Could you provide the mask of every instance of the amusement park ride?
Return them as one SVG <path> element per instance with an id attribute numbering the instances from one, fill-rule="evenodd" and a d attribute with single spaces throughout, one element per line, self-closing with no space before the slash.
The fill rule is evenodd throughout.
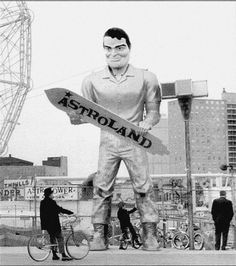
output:
<path id="1" fill-rule="evenodd" d="M 29 92 L 31 85 L 31 23 L 32 21 L 30 12 L 24 1 L 1 1 L 0 4 L 0 77 L 0 157 L 7 153 L 7 148 L 9 140 L 16 126 L 28 92 Z"/>

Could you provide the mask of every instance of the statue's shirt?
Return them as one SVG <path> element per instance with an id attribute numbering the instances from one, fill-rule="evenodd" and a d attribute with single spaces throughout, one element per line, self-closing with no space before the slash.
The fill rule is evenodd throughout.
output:
<path id="1" fill-rule="evenodd" d="M 150 102 L 158 104 L 161 100 L 160 86 L 155 74 L 147 70 L 136 68 L 131 65 L 129 65 L 127 70 L 119 81 L 117 81 L 110 71 L 108 67 L 100 71 L 91 74 L 84 79 L 82 85 L 82 95 L 86 98 L 102 106 L 123 118 L 137 125 L 141 121 L 143 120 L 143 116 L 145 105 Z"/>

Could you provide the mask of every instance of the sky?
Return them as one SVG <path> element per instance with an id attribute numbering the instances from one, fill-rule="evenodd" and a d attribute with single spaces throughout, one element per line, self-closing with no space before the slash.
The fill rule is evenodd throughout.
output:
<path id="1" fill-rule="evenodd" d="M 220 99 L 223 87 L 229 92 L 236 92 L 236 2 L 215 1 L 180 2 L 174 1 L 137 1 L 125 2 L 101 1 L 95 2 L 87 1 L 26 1 L 28 8 L 33 12 L 32 33 L 32 63 L 31 67 L 32 89 L 28 94 L 16 127 L 9 142 L 7 154 L 32 162 L 36 165 L 40 165 L 47 157 L 68 156 L 68 175 L 74 177 L 86 177 L 97 170 L 99 139 L 99 129 L 92 125 L 86 124 L 77 126 L 71 125 L 66 114 L 50 104 L 43 90 L 55 87 L 66 88 L 79 93 L 82 79 L 93 71 L 101 69 L 105 66 L 105 58 L 102 46 L 103 33 L 110 27 L 119 27 L 124 29 L 129 35 L 132 45 L 130 63 L 136 67 L 145 68 L 155 73 L 158 79 L 162 83 L 183 79 L 202 80 L 207 80 L 208 86 L 209 99 Z M 163 100 L 161 107 L 161 113 L 167 113 L 167 101 Z M 123 164 L 117 176 L 128 176 Z"/>

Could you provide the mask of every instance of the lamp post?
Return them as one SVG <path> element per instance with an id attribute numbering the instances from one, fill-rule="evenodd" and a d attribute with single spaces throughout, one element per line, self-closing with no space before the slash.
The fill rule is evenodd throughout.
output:
<path id="1" fill-rule="evenodd" d="M 190 242 L 190 250 L 194 250 L 194 244 L 193 223 L 193 197 L 192 188 L 191 167 L 191 160 L 190 139 L 190 131 L 189 120 L 191 111 L 192 97 L 190 96 L 183 96 L 178 98 L 178 100 L 184 120 L 185 130 L 185 145 L 186 165 L 187 185 L 187 191 L 188 211 L 188 223 Z"/>
<path id="2" fill-rule="evenodd" d="M 192 103 L 192 99 L 198 97 L 204 97 L 208 96 L 207 85 L 207 81 L 192 81 L 190 78 L 185 80 L 178 80 L 173 83 L 165 83 L 161 84 L 162 94 L 162 99 L 166 99 L 177 98 L 184 119 L 185 131 L 185 149 L 186 161 L 187 189 L 188 211 L 188 224 L 190 240 L 190 250 L 194 250 L 193 225 L 193 193 L 191 173 L 191 162 L 190 139 L 190 130 L 189 121 L 191 110 Z"/>
<path id="3" fill-rule="evenodd" d="M 235 169 L 234 169 L 233 165 L 229 164 L 230 165 L 222 164 L 220 167 L 220 168 L 222 171 L 226 171 L 229 167 L 229 172 L 231 175 L 231 183 L 232 181 L 231 190 L 232 200 L 234 213 L 235 213 L 236 209 L 236 205 L 235 188 L 235 180 L 234 173 Z M 236 214 L 234 214 L 234 220 L 233 235 L 234 235 L 233 240 L 233 246 L 236 250 Z"/>

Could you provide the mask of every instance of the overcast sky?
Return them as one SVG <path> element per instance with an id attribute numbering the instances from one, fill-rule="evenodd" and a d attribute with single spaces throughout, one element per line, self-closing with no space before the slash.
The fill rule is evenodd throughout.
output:
<path id="1" fill-rule="evenodd" d="M 132 45 L 130 62 L 136 67 L 147 68 L 156 74 L 160 82 L 172 82 L 179 79 L 208 80 L 209 99 L 221 99 L 222 87 L 231 92 L 236 92 L 236 2 L 175 2 L 159 1 L 155 2 L 81 2 L 31 1 L 26 3 L 35 16 L 32 25 L 32 74 L 33 86 L 32 91 L 28 93 L 19 121 L 9 143 L 8 151 L 12 156 L 31 161 L 40 166 L 42 161 L 51 156 L 68 156 L 69 176 L 86 177 L 97 169 L 99 137 L 99 129 L 91 125 L 84 125 L 76 126 L 70 125 L 67 115 L 50 104 L 45 95 L 44 90 L 53 87 L 64 87 L 79 93 L 82 79 L 92 71 L 105 67 L 105 59 L 102 47 L 102 38 L 105 31 L 109 28 L 114 26 L 123 28 L 129 35 Z M 163 101 L 161 109 L 162 114 L 167 112 L 167 102 Z M 127 171 L 122 168 L 118 175 L 126 175 Z"/>

